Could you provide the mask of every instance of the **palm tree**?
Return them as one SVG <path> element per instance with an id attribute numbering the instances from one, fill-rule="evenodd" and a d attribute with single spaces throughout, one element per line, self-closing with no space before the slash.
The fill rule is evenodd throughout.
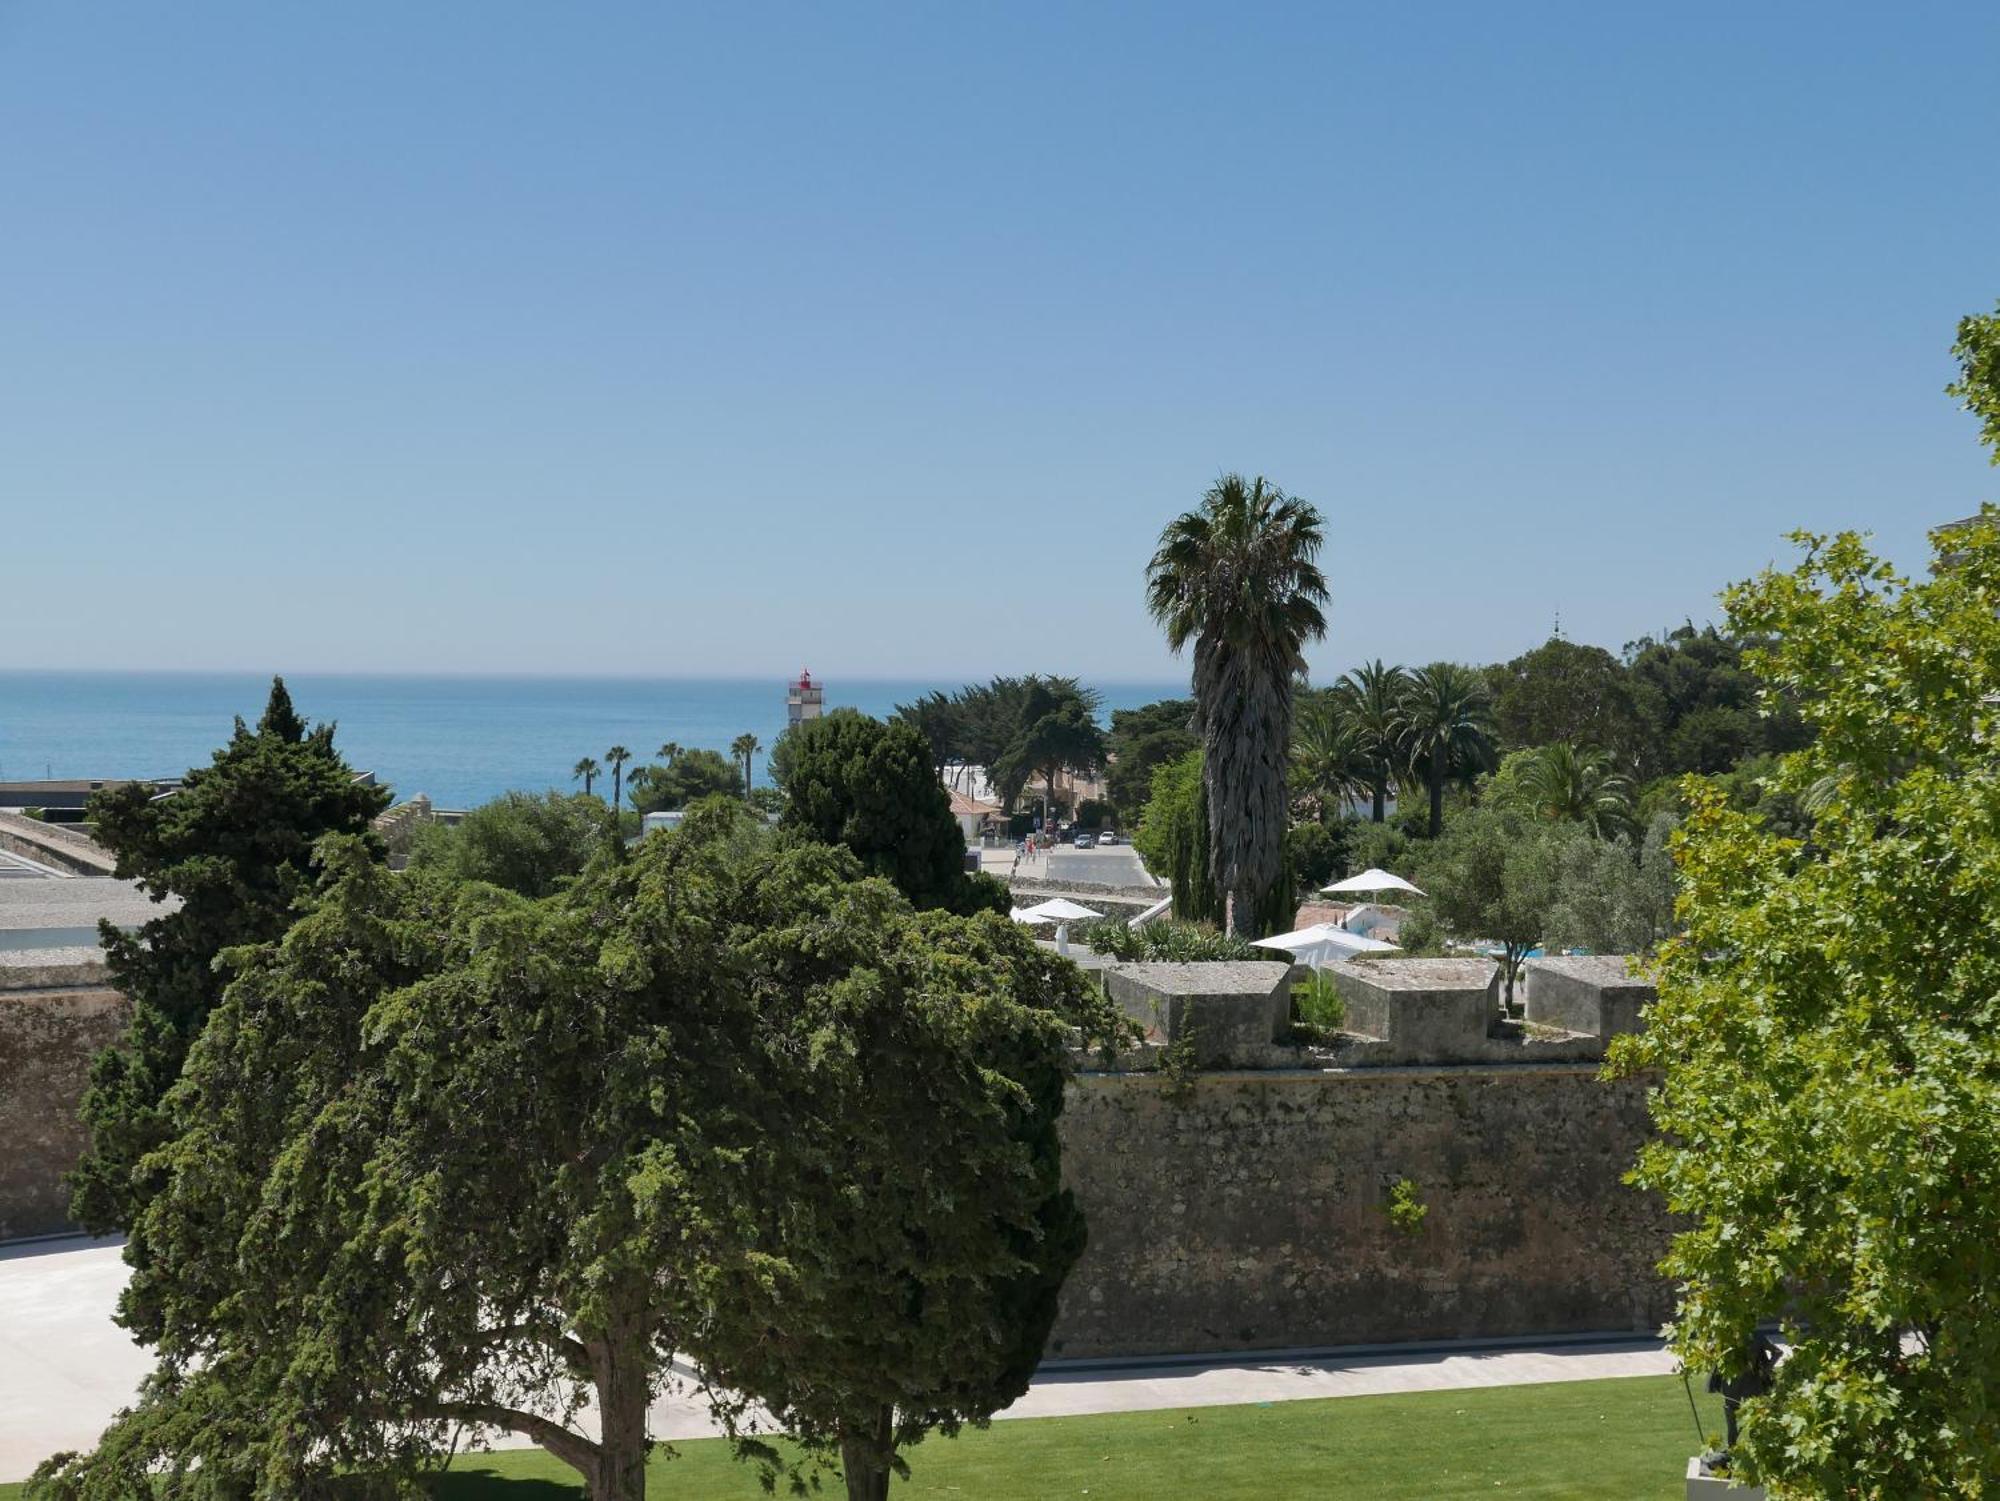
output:
<path id="1" fill-rule="evenodd" d="M 572 778 L 583 782 L 585 796 L 592 792 L 595 777 L 601 773 L 602 768 L 594 758 L 586 757 L 579 760 L 572 769 Z"/>
<path id="2" fill-rule="evenodd" d="M 1210 840 L 1210 876 L 1222 896 L 1227 930 L 1233 936 L 1257 936 L 1291 894 L 1282 888 L 1289 752 L 1295 679 L 1304 671 L 1303 647 L 1325 635 L 1326 581 L 1315 560 L 1324 536 L 1319 511 L 1264 481 L 1230 474 L 1209 488 L 1199 509 L 1183 513 L 1165 528 L 1148 569 L 1148 606 L 1175 654 L 1194 642 L 1195 728 L 1203 743 Z"/>
<path id="3" fill-rule="evenodd" d="M 1363 740 L 1371 764 L 1370 787 L 1372 822 L 1383 823 L 1386 815 L 1386 796 L 1389 782 L 1406 759 L 1401 743 L 1401 700 L 1408 687 L 1409 675 L 1402 666 L 1387 666 L 1378 658 L 1343 676 L 1338 690 L 1347 701 L 1349 716 Z"/>
<path id="4" fill-rule="evenodd" d="M 1609 757 L 1602 751 L 1578 748 L 1566 742 L 1554 742 L 1534 752 L 1524 771 L 1520 787 L 1539 815 L 1556 820 L 1581 823 L 1599 837 L 1610 837 L 1635 830 L 1630 780 L 1611 771 Z"/>
<path id="5" fill-rule="evenodd" d="M 677 742 L 667 741 L 661 745 L 657 753 L 664 764 L 671 766 L 682 753 L 683 747 Z"/>
<path id="6" fill-rule="evenodd" d="M 1334 692 L 1314 696 L 1299 708 L 1293 743 L 1292 784 L 1303 802 L 1310 807 L 1312 817 L 1325 822 L 1330 811 L 1339 817 L 1354 800 L 1369 796 L 1375 785 L 1375 767 L 1367 740 L 1356 722 L 1345 697 Z"/>
<path id="7" fill-rule="evenodd" d="M 1490 699 L 1481 677 L 1473 670 L 1457 663 L 1438 662 L 1410 673 L 1399 711 L 1400 741 L 1412 774 L 1422 777 L 1429 791 L 1429 838 L 1441 834 L 1443 789 L 1447 780 L 1469 776 L 1491 764 L 1493 749 L 1493 721 Z"/>
<path id="8" fill-rule="evenodd" d="M 614 779 L 614 793 L 611 805 L 615 812 L 619 808 L 622 791 L 622 768 L 631 758 L 631 752 L 621 745 L 615 745 L 605 753 L 605 759 L 611 768 Z"/>
<path id="9" fill-rule="evenodd" d="M 742 763 L 744 796 L 748 799 L 751 788 L 753 759 L 762 748 L 760 741 L 752 733 L 746 732 L 736 737 L 732 744 L 732 753 Z"/>

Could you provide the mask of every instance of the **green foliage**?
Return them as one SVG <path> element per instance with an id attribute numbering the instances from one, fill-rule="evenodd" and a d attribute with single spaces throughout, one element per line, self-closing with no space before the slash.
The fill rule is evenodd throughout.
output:
<path id="1" fill-rule="evenodd" d="M 1640 758 L 1641 774 L 1649 776 L 1725 773 L 1745 758 L 1788 751 L 1801 746 L 1809 735 L 1792 694 L 1760 694 L 1761 684 L 1745 657 L 1746 642 L 1739 636 L 1685 624 L 1658 641 L 1647 638 L 1626 647 L 1634 701 L 1644 726 Z"/>
<path id="2" fill-rule="evenodd" d="M 1556 742 L 1510 757 L 1503 768 L 1508 774 L 1504 780 L 1496 772 L 1493 802 L 1519 807 L 1537 817 L 1579 825 L 1601 838 L 1633 833 L 1636 828 L 1631 781 L 1612 771 L 1609 757 L 1602 751 Z"/>
<path id="3" fill-rule="evenodd" d="M 1413 1236 L 1421 1230 L 1430 1207 L 1421 1200 L 1419 1187 L 1412 1179 L 1402 1178 L 1393 1183 L 1385 1211 L 1393 1225 L 1400 1231 Z"/>
<path id="4" fill-rule="evenodd" d="M 1344 878 L 1372 868 L 1396 871 L 1409 867 L 1413 857 L 1413 842 L 1403 830 L 1391 824 L 1350 822 L 1343 826 L 1344 858 L 1334 877 Z"/>
<path id="5" fill-rule="evenodd" d="M 1147 604 L 1175 654 L 1193 645 L 1193 683 L 1209 808 L 1210 880 L 1223 895 L 1226 926 L 1241 937 L 1270 931 L 1290 916 L 1291 900 L 1283 849 L 1294 686 L 1305 670 L 1304 646 L 1325 635 L 1326 580 L 1316 561 L 1324 537 L 1318 510 L 1265 482 L 1231 474 L 1211 486 L 1198 509 L 1181 514 L 1164 529 L 1147 572 Z"/>
<path id="6" fill-rule="evenodd" d="M 1377 768 L 1370 739 L 1345 696 L 1334 690 L 1305 695 L 1299 705 L 1292 743 L 1292 759 L 1289 776 L 1293 811 L 1301 818 L 1322 823 L 1344 817 L 1353 803 L 1372 796 Z"/>
<path id="7" fill-rule="evenodd" d="M 177 897 L 180 905 L 128 934 L 104 923 L 101 928 L 110 980 L 132 1005 L 124 1041 L 95 1058 L 81 1112 L 93 1143 L 72 1177 L 72 1214 L 94 1234 L 125 1228 L 158 1187 L 158 1173 L 143 1160 L 173 1133 L 172 1112 L 164 1100 L 222 991 L 214 963 L 228 948 L 273 939 L 286 928 L 295 901 L 310 889 L 309 861 L 314 841 L 327 832 L 362 835 L 390 800 L 386 789 L 361 784 L 334 748 L 332 724 L 307 730 L 280 679 L 274 679 L 264 714 L 253 731 L 238 718 L 231 741 L 204 767 L 191 769 L 177 792 L 157 798 L 147 784 L 129 783 L 94 794 L 87 810 L 99 842 L 115 855 L 117 877 L 135 881 L 154 898 Z M 368 850 L 380 859 L 380 845 L 368 835 Z"/>
<path id="8" fill-rule="evenodd" d="M 1111 1037 L 1118 1022 L 1078 974 L 1002 918 L 918 914 L 844 850 L 766 836 L 736 803 L 722 802 L 539 902 L 422 873 L 392 877 L 357 839 L 324 840 L 319 898 L 278 942 L 232 953 L 233 978 L 173 1095 L 178 1134 L 157 1155 L 159 1187 L 134 1222 L 122 1319 L 159 1353 L 159 1370 L 92 1456 L 53 1461 L 40 1483 L 50 1501 L 331 1496 L 339 1467 L 390 1480 L 424 1469 L 464 1425 L 511 1429 L 581 1473 L 593 1501 L 640 1501 L 647 1409 L 673 1352 L 785 1416 L 799 1437 L 880 1469 L 924 1429 L 983 1420 L 1024 1388 L 1083 1232 L 1061 1178 L 1057 1129 L 1072 1035 Z M 587 1396 L 601 1415 L 595 1433 L 570 1421 Z"/>
<path id="9" fill-rule="evenodd" d="M 1479 807 L 1456 817 L 1443 836 L 1421 849 L 1415 883 L 1428 893 L 1419 909 L 1428 912 L 1457 942 L 1488 941 L 1503 947 L 1505 1002 L 1511 1011 L 1515 978 L 1525 952 L 1543 943 L 1549 920 L 1561 894 L 1562 853 L 1567 845 L 1588 838 L 1580 829 L 1528 819 L 1511 810 Z"/>
<path id="10" fill-rule="evenodd" d="M 1511 748 L 1529 748 L 1561 743 L 1602 748 L 1622 766 L 1629 766 L 1644 736 L 1625 665 L 1605 649 L 1553 637 L 1542 645 L 1486 673 L 1492 695 L 1494 722 L 1500 739 Z"/>
<path id="11" fill-rule="evenodd" d="M 1077 825 L 1088 830 L 1097 830 L 1115 821 L 1116 810 L 1113 804 L 1104 800 L 1087 798 L 1079 803 L 1075 815 Z"/>
<path id="12" fill-rule="evenodd" d="M 755 786 L 750 789 L 746 800 L 752 808 L 761 814 L 776 816 L 782 815 L 787 805 L 787 799 L 782 789 L 774 786 Z"/>
<path id="13" fill-rule="evenodd" d="M 1135 709 L 1113 710 L 1106 748 L 1109 762 L 1105 781 L 1112 802 L 1116 804 L 1126 824 L 1136 823 L 1151 792 L 1152 773 L 1158 766 L 1181 757 L 1200 746 L 1192 728 L 1195 703 L 1190 698 L 1161 701 Z"/>
<path id="14" fill-rule="evenodd" d="M 1156 920 L 1135 929 L 1121 918 L 1103 918 L 1073 926 L 1071 935 L 1094 952 L 1126 962 L 1167 962 L 1184 963 L 1268 958 L 1268 954 L 1245 941 L 1220 933 L 1212 927 L 1190 922 Z"/>
<path id="15" fill-rule="evenodd" d="M 1733 627 L 1764 642 L 1748 659 L 1773 694 L 1794 697 L 1818 738 L 1777 768 L 1777 790 L 1799 797 L 1821 788 L 1809 849 L 1699 785 L 1677 848 L 1686 934 L 1663 947 L 1647 1033 L 1618 1043 L 1614 1067 L 1665 1071 L 1650 1103 L 1660 1133 L 1644 1152 L 1635 1180 L 1687 1219 L 1664 1268 L 1684 1289 L 1671 1344 L 1691 1368 L 1740 1372 L 1753 1329 L 1775 1319 L 1788 1348 L 1769 1395 L 1745 1402 L 1738 1472 L 1790 1496 L 1983 1496 L 2000 1470 L 2000 1330 L 1991 1303 L 2000 1272 L 2000 946 L 1992 916 L 2000 907 L 2000 514 L 1987 507 L 1977 525 L 1938 537 L 1934 578 L 1913 585 L 1874 556 L 1856 535 L 1800 536 L 1805 558 L 1790 572 L 1768 572 L 1726 596 Z"/>
<path id="16" fill-rule="evenodd" d="M 1573 948 L 1596 954 L 1648 955 L 1674 930 L 1675 879 L 1668 841 L 1679 820 L 1672 814 L 1657 814 L 1641 840 L 1572 840 L 1560 847 L 1555 896 L 1545 924 L 1544 941 L 1550 948 Z"/>
<path id="17" fill-rule="evenodd" d="M 744 787 L 742 767 L 717 751 L 705 748 L 687 749 L 677 747 L 675 756 L 661 763 L 644 765 L 632 770 L 625 784 L 629 804 L 638 813 L 684 809 L 706 797 L 720 795 L 741 797 Z"/>
<path id="18" fill-rule="evenodd" d="M 1377 658 L 1344 675 L 1336 690 L 1345 702 L 1348 719 L 1359 735 L 1369 765 L 1371 821 L 1379 825 L 1385 820 L 1387 791 L 1408 771 L 1409 760 L 1403 740 L 1402 702 L 1409 688 L 1409 674 L 1400 666 L 1389 666 Z"/>
<path id="19" fill-rule="evenodd" d="M 1006 889 L 989 877 L 966 874 L 964 833 L 950 811 L 949 795 L 936 777 L 923 735 L 907 722 L 887 724 L 859 714 L 835 713 L 788 730 L 770 760 L 787 799 L 780 827 L 821 843 L 843 845 L 858 857 L 866 871 L 889 879 L 915 906 L 960 912 L 1006 911 Z"/>
<path id="20" fill-rule="evenodd" d="M 1105 741 L 1094 719 L 1097 696 L 1077 686 L 1072 680 L 1029 678 L 1019 698 L 1017 727 L 1012 738 L 988 768 L 991 785 L 1009 806 L 1034 774 L 1043 778 L 1046 803 L 1052 817 L 1058 802 L 1056 779 L 1065 772 L 1082 775 L 1094 773 L 1104 765 Z"/>
<path id="21" fill-rule="evenodd" d="M 1323 971 L 1315 970 L 1293 988 L 1292 1007 L 1294 1019 L 1323 1037 L 1337 1032 L 1345 1021 L 1345 1002 L 1334 979 Z"/>
<path id="22" fill-rule="evenodd" d="M 1290 885 L 1298 898 L 1315 891 L 1341 873 L 1347 858 L 1347 834 L 1351 828 L 1360 826 L 1342 823 L 1330 826 L 1316 822 L 1295 825 L 1288 831 L 1286 840 Z"/>
<path id="23" fill-rule="evenodd" d="M 1993 313 L 1970 315 L 1961 320 L 1951 353 L 1960 365 L 1960 378 L 1946 387 L 1946 393 L 1957 400 L 1980 421 L 1981 439 L 1991 450 L 1990 461 L 2000 465 L 2000 306 Z"/>
<path id="24" fill-rule="evenodd" d="M 1213 923 L 1221 917 L 1222 903 L 1213 879 L 1209 848 L 1209 822 L 1202 752 L 1198 749 L 1155 769 L 1153 791 L 1131 840 L 1150 870 L 1167 878 L 1173 899 L 1173 913 L 1184 921 Z"/>
<path id="25" fill-rule="evenodd" d="M 616 839 L 616 818 L 602 800 L 586 794 L 563 795 L 552 791 L 539 795 L 511 791 L 473 810 L 455 826 L 433 823 L 420 826 L 412 840 L 409 869 L 434 873 L 449 879 L 487 882 L 528 897 L 546 896 L 565 880 L 581 874 L 591 861 L 613 846 Z"/>
<path id="26" fill-rule="evenodd" d="M 1435 840 L 1443 830 L 1444 789 L 1449 781 L 1468 782 L 1492 765 L 1495 752 L 1491 700 L 1481 674 L 1459 664 L 1438 661 L 1411 673 L 1397 709 L 1397 741 L 1414 777 L 1427 788 L 1429 803 L 1425 836 Z"/>

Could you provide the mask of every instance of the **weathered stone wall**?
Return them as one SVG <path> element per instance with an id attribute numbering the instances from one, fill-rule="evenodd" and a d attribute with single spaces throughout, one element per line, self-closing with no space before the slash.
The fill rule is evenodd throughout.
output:
<path id="1" fill-rule="evenodd" d="M 1181 1091 L 1157 1073 L 1086 1074 L 1073 1085 L 1063 1123 L 1066 1174 L 1089 1218 L 1090 1247 L 1069 1281 L 1048 1354 L 1053 1358 L 1261 1349 L 1656 1328 L 1671 1312 L 1669 1289 L 1653 1269 L 1669 1238 L 1664 1206 L 1619 1182 L 1649 1130 L 1640 1084 L 1604 1084 L 1588 1062 L 1194 1074 Z M 1396 1228 L 1385 1213 L 1391 1184 L 1407 1177 L 1429 1211 L 1414 1234 Z"/>
<path id="2" fill-rule="evenodd" d="M 93 1055 L 121 1035 L 130 1009 L 123 996 L 104 985 L 101 963 L 19 963 L 0 965 L 0 1241 L 58 1232 L 70 1227 L 62 1176 L 76 1163 L 87 1142 L 77 1112 Z M 10 955 L 19 962 L 31 955 Z"/>

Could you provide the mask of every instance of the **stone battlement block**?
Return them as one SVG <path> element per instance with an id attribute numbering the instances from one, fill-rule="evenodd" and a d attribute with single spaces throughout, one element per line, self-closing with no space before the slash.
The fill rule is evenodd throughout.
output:
<path id="1" fill-rule="evenodd" d="M 1221 1067 L 1267 1048 L 1289 1033 L 1291 966 L 1283 962 L 1223 961 L 1218 962 L 1117 964 L 1105 971 L 1106 992 L 1125 1014 L 1145 1028 L 1149 1037 L 1168 1045 L 1192 1039 L 1195 1063 L 1202 1067 Z"/>
<path id="2" fill-rule="evenodd" d="M 1529 958 L 1523 966 L 1527 1021 L 1605 1040 L 1642 1029 L 1642 1010 L 1656 998 L 1656 991 L 1649 982 L 1632 974 L 1625 956 L 1565 956 Z"/>
<path id="3" fill-rule="evenodd" d="M 1487 959 L 1407 958 L 1332 965 L 1324 972 L 1332 976 L 1346 1005 L 1344 1030 L 1387 1042 L 1393 1061 L 1401 1063 L 1449 1062 L 1478 1056 L 1498 1011 L 1499 967 Z"/>

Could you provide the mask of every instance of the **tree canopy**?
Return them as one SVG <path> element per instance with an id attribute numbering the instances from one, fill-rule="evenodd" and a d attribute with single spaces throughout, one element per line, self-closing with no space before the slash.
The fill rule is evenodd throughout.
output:
<path id="1" fill-rule="evenodd" d="M 1613 756 L 1627 771 L 1638 750 L 1642 732 L 1625 665 L 1606 649 L 1553 637 L 1544 644 L 1488 672 L 1495 726 L 1502 741 L 1510 747 L 1537 747 L 1559 742 L 1595 748 Z"/>
<path id="2" fill-rule="evenodd" d="M 238 717 L 232 737 L 207 766 L 190 770 L 179 789 L 160 797 L 146 784 L 128 783 L 93 795 L 89 809 L 98 840 L 115 855 L 117 877 L 135 881 L 154 899 L 176 898 L 180 904 L 129 933 L 101 925 L 109 976 L 133 1008 L 125 1038 L 95 1060 L 81 1111 L 93 1144 L 72 1177 L 72 1214 L 94 1234 L 125 1228 L 155 1186 L 156 1176 L 143 1159 L 172 1133 L 163 1101 L 222 991 L 215 960 L 233 946 L 271 940 L 290 922 L 294 902 L 310 888 L 309 858 L 315 841 L 328 832 L 361 835 L 390 802 L 387 790 L 360 781 L 334 748 L 334 725 L 306 728 L 281 679 L 274 679 L 264 713 L 253 730 Z"/>
<path id="3" fill-rule="evenodd" d="M 633 808 L 640 813 L 684 809 L 706 797 L 717 795 L 742 796 L 744 789 L 743 770 L 716 750 L 704 748 L 686 749 L 675 746 L 675 754 L 659 763 L 640 766 L 632 771 L 626 781 L 626 794 Z"/>
<path id="4" fill-rule="evenodd" d="M 1153 772 L 1161 765 L 1181 757 L 1200 744 L 1192 729 L 1194 706 L 1192 699 L 1170 699 L 1137 708 L 1111 711 L 1111 727 L 1106 742 L 1107 763 L 1106 784 L 1110 798 L 1128 824 L 1136 823 L 1150 794 Z"/>
<path id="5" fill-rule="evenodd" d="M 1665 1071 L 1650 1101 L 1658 1131 L 1635 1176 L 1687 1221 L 1663 1269 L 1685 1287 L 1671 1342 L 1690 1367 L 1740 1374 L 1754 1330 L 1774 1322 L 1787 1349 L 1770 1394 L 1745 1401 L 1737 1473 L 1786 1495 L 1889 1497 L 1986 1494 L 2000 1468 L 2000 1328 L 1992 1304 L 2000 1273 L 2000 871 L 2000 515 L 1989 506 L 1976 525 L 1936 536 L 1935 577 L 1913 584 L 1873 555 L 1857 535 L 1798 536 L 1805 555 L 1792 571 L 1768 572 L 1726 596 L 1733 627 L 1762 642 L 1748 657 L 1771 695 L 1792 695 L 1817 738 L 1779 764 L 1779 789 L 1817 805 L 1807 845 L 1697 783 L 1678 853 L 1686 934 L 1663 947 L 1647 1032 L 1618 1044 L 1618 1067 Z"/>
<path id="6" fill-rule="evenodd" d="M 899 1449 L 930 1427 L 982 1420 L 1024 1387 L 1082 1232 L 1060 1177 L 1056 1131 L 1072 1029 L 1107 1038 L 1113 1025 L 1102 997 L 1003 918 L 918 914 L 844 850 L 766 835 L 736 804 L 715 804 L 540 902 L 419 872 L 395 878 L 354 838 L 324 841 L 318 898 L 282 940 L 232 954 L 233 978 L 173 1095 L 178 1133 L 158 1154 L 159 1189 L 136 1216 L 120 1318 L 159 1353 L 159 1369 L 92 1455 L 51 1461 L 38 1492 L 61 1501 L 334 1496 L 340 1469 L 381 1485 L 431 1466 L 457 1426 L 512 1429 L 577 1469 L 593 1501 L 637 1501 L 644 1493 L 646 1414 L 675 1354 L 783 1415 L 802 1439 L 841 1452 L 851 1497 L 880 1498 Z M 576 1421 L 583 1397 L 599 1410 L 595 1430 Z"/>
<path id="7" fill-rule="evenodd" d="M 602 800 L 587 794 L 565 795 L 551 791 L 540 795 L 512 791 L 469 811 L 457 825 L 430 824 L 419 827 L 413 838 L 408 867 L 416 871 L 433 871 L 449 879 L 483 881 L 529 897 L 547 896 L 564 880 L 578 875 L 611 846 L 618 836 L 615 816 Z"/>
<path id="8" fill-rule="evenodd" d="M 965 835 L 950 810 L 949 795 L 934 774 L 929 745 L 917 729 L 904 721 L 887 724 L 857 713 L 837 713 L 803 723 L 781 736 L 770 763 L 787 799 L 780 826 L 808 838 L 849 848 L 868 872 L 888 878 L 916 906 L 964 913 L 1007 910 L 1006 889 L 990 878 L 965 872 Z"/>
<path id="9" fill-rule="evenodd" d="M 2000 465 L 2000 305 L 1992 313 L 1969 315 L 1960 322 L 1952 352 L 1960 367 L 1960 377 L 1945 389 L 1980 421 L 1981 439 L 1991 450 L 1990 461 Z"/>

